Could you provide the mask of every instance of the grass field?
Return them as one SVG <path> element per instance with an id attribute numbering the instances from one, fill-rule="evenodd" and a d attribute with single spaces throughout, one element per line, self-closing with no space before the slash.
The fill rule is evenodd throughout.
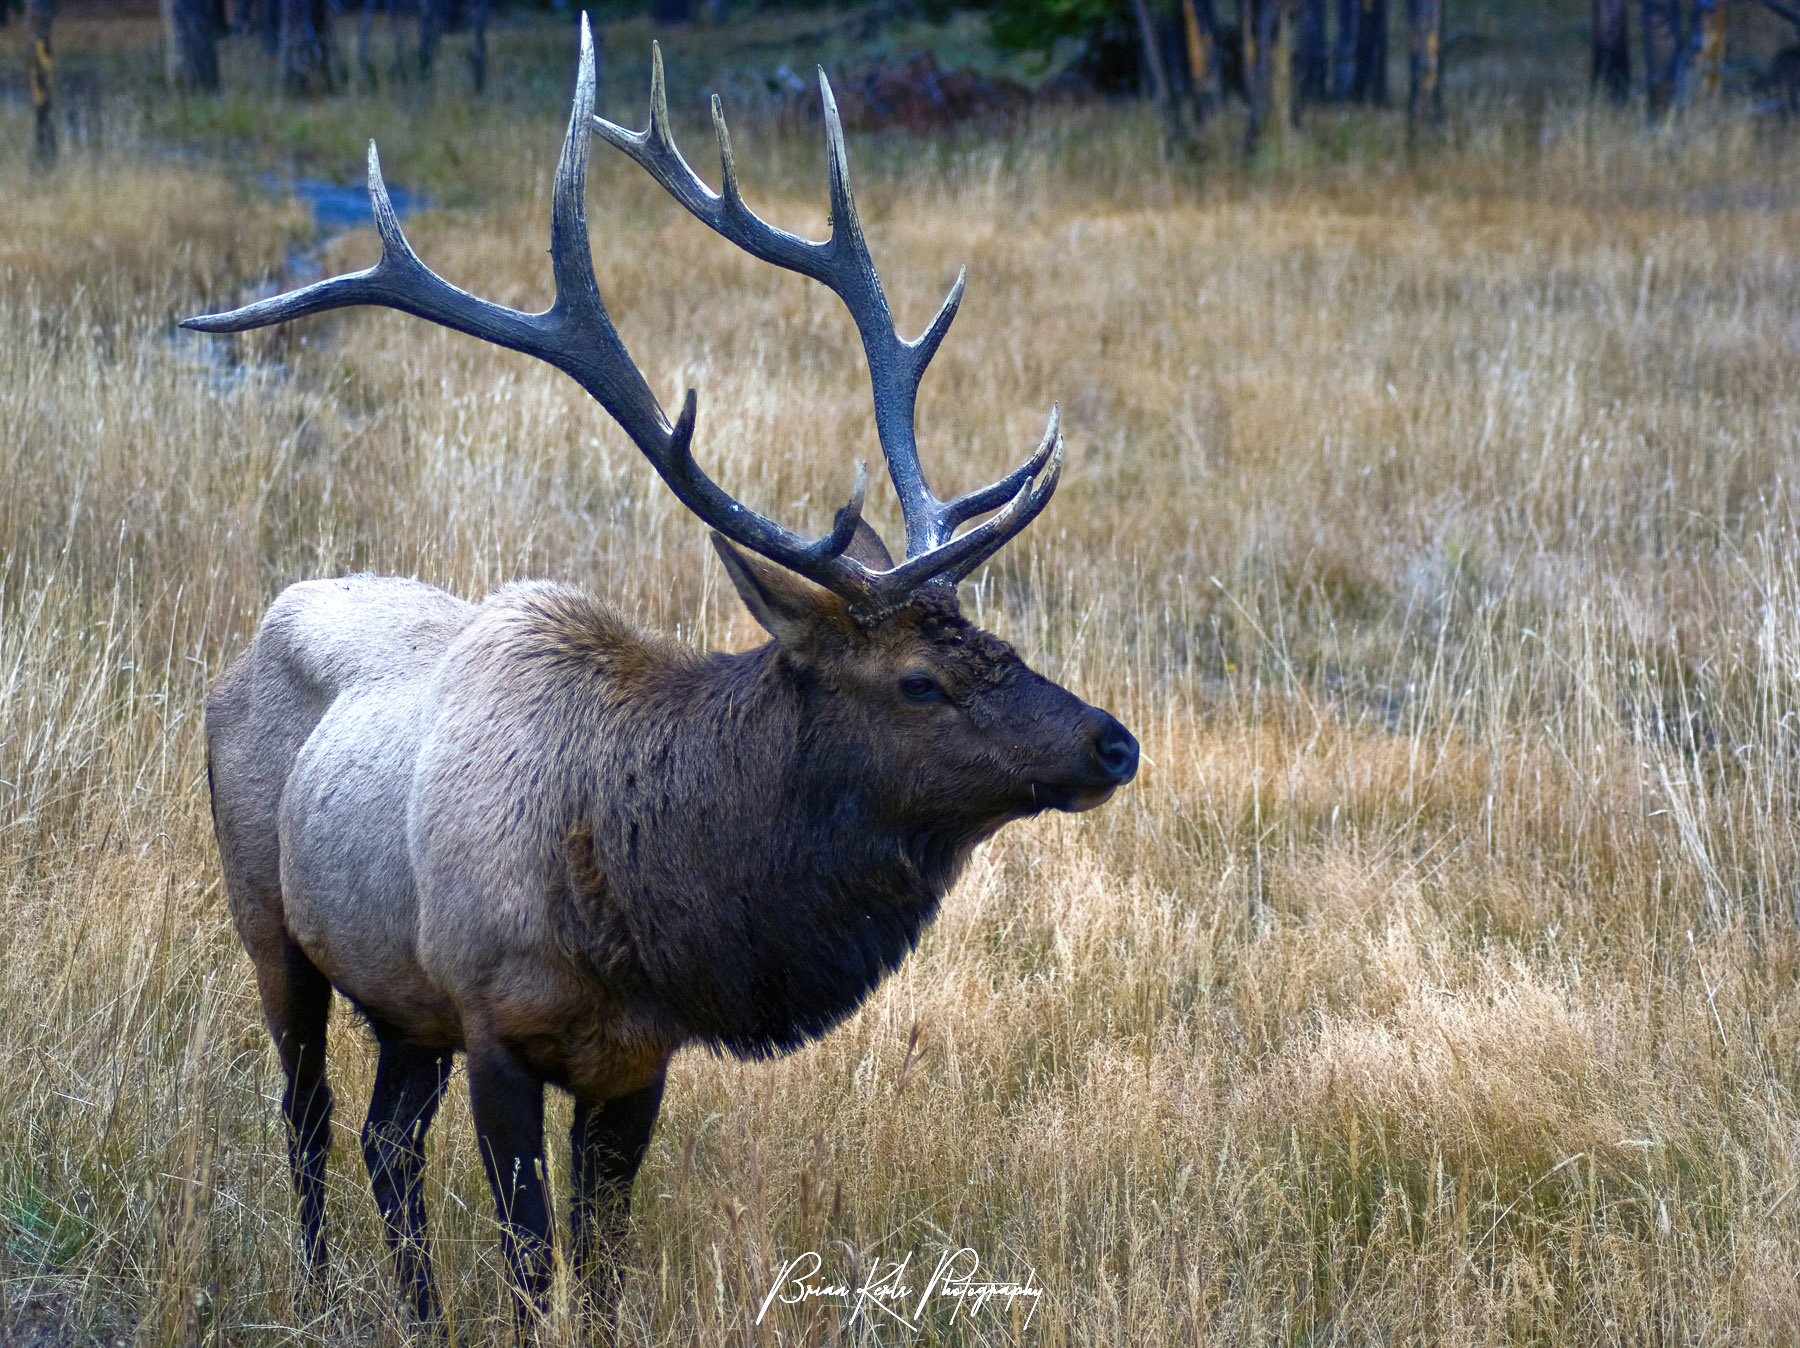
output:
<path id="1" fill-rule="evenodd" d="M 1048 112 L 995 142 L 854 139 L 863 220 L 904 331 L 920 327 L 963 262 L 970 296 L 923 389 L 920 442 L 940 489 L 988 480 L 1031 448 L 1051 399 L 1065 409 L 1070 463 L 1050 511 L 965 590 L 966 605 L 1046 672 L 1119 715 L 1144 743 L 1141 777 L 1101 812 L 1012 827 L 984 849 L 916 954 L 845 1028 L 773 1065 L 682 1055 L 639 1187 L 625 1337 L 648 1343 L 1793 1342 L 1800 1325 L 1800 141 L 1727 111 L 1658 134 L 1575 98 L 1511 98 L 1500 83 L 1461 86 L 1448 145 L 1408 158 L 1393 115 L 1324 113 L 1255 167 L 1167 158 L 1135 108 Z M 108 107 L 105 138 L 46 176 L 29 171 L 16 109 L 0 125 L 0 1277 L 8 1343 L 397 1342 L 404 1336 L 356 1143 L 374 1053 L 347 1014 L 335 1025 L 334 1306 L 302 1315 L 275 1060 L 225 907 L 206 805 L 201 698 L 284 583 L 361 568 L 416 575 L 473 597 L 517 576 L 569 578 L 707 647 L 757 642 L 695 524 L 595 405 L 549 368 L 393 314 L 347 314 L 220 347 L 172 336 L 171 317 L 231 302 L 281 267 L 307 222 L 246 185 L 283 135 L 339 173 L 374 133 L 390 175 L 446 204 L 408 227 L 428 263 L 497 301 L 542 304 L 557 99 L 351 96 L 321 111 L 257 106 L 249 85 L 216 106 Z M 589 205 L 601 291 L 664 403 L 700 389 L 698 456 L 734 492 L 785 521 L 819 529 L 874 443 L 865 376 L 835 299 L 728 249 L 598 148 Z M 756 1313 L 784 1261 L 812 1249 L 843 1279 L 912 1253 L 914 1270 L 963 1245 L 1041 1299 L 900 1333 L 818 1305 Z M 433 1135 L 427 1192 L 456 1342 L 503 1332 L 499 1249 L 459 1081 Z M 814 134 L 753 117 L 733 127 L 748 194 L 781 224 L 823 232 L 823 166 Z M 374 258 L 363 231 L 328 244 L 333 270 Z M 573 1333 L 564 1288 L 545 1341 Z"/>

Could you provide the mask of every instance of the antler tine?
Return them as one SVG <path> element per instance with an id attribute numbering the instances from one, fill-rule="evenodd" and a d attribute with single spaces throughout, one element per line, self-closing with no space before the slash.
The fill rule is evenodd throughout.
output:
<path id="1" fill-rule="evenodd" d="M 834 94 L 823 68 L 817 69 L 822 112 L 826 135 L 828 182 L 830 205 L 831 243 L 848 262 L 866 265 L 869 271 L 873 269 L 851 191 L 847 149 Z M 879 292 L 878 280 L 874 287 Z"/>
<path id="2" fill-rule="evenodd" d="M 870 370 L 878 434 L 905 520 L 908 559 L 925 554 L 948 540 L 953 528 L 943 517 L 942 506 L 926 482 L 916 443 L 916 399 L 924 371 L 960 305 L 963 273 L 920 340 L 909 343 L 899 337 L 863 234 L 850 183 L 847 148 L 833 91 L 822 67 L 818 79 L 826 135 L 831 231 L 828 247 L 838 265 L 836 283 L 831 283 L 857 322 Z"/>
<path id="3" fill-rule="evenodd" d="M 967 267 L 960 267 L 957 279 L 941 304 L 939 310 L 920 337 L 910 344 L 920 377 L 932 359 L 958 312 L 965 290 L 967 275 Z"/>
<path id="4" fill-rule="evenodd" d="M 1060 444 L 1060 415 L 1058 406 L 1053 404 L 1046 431 L 1037 448 L 1022 464 L 992 484 L 969 492 L 944 505 L 945 514 L 957 525 L 1006 503 L 1043 469 L 1049 456 Z"/>
<path id="5" fill-rule="evenodd" d="M 562 147 L 553 184 L 550 256 L 556 292 L 552 313 L 567 319 L 612 327 L 599 294 L 585 214 L 586 182 L 591 153 L 591 136 L 584 134 L 583 109 L 593 107 L 597 78 L 586 14 L 582 15 L 581 54 L 569 128 Z M 656 420 L 663 420 L 658 406 Z"/>
<path id="6" fill-rule="evenodd" d="M 1015 491 L 1000 510 L 968 531 L 876 578 L 890 602 L 921 584 L 936 582 L 954 585 L 984 563 L 1042 512 L 1057 486 L 1063 462 L 1064 443 L 1059 430 L 1059 411 L 1053 406 L 1042 442 L 1030 458 L 1017 470 L 981 493 L 984 497 L 1005 485 L 1018 484 Z M 970 511 L 977 514 L 985 505 Z"/>
<path id="7" fill-rule="evenodd" d="M 672 427 L 607 316 L 594 274 L 584 209 L 595 79 L 593 39 L 584 13 L 576 94 L 553 190 L 551 256 L 557 298 L 550 309 L 534 315 L 489 303 L 451 284 L 428 269 L 408 245 L 385 187 L 374 142 L 369 146 L 369 189 L 383 253 L 376 266 L 224 313 L 185 319 L 183 327 L 214 333 L 246 331 L 342 307 L 369 305 L 394 308 L 545 361 L 571 376 L 616 419 L 685 506 L 725 536 L 856 601 L 867 600 L 866 572 L 842 556 L 854 537 L 865 493 L 866 469 L 859 464 L 855 489 L 826 536 L 811 542 L 734 500 L 700 469 L 690 452 L 697 402 L 691 389 Z M 667 108 L 659 93 L 660 123 L 667 142 Z"/>
<path id="8" fill-rule="evenodd" d="M 731 148 L 728 128 L 724 117 L 722 103 L 718 95 L 713 94 L 710 101 L 710 108 L 721 161 L 721 193 L 728 210 L 743 210 L 741 189 Z"/>

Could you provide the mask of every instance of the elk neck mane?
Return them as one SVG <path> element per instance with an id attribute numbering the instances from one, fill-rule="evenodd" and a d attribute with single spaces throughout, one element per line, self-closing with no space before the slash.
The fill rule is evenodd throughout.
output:
<path id="1" fill-rule="evenodd" d="M 979 838 L 990 832 L 943 818 L 886 822 L 872 801 L 867 748 L 820 725 L 820 692 L 774 642 L 744 653 L 703 653 L 664 634 L 642 631 L 592 596 L 559 586 L 533 585 L 504 592 L 517 617 L 511 628 L 513 657 L 536 670 L 529 719 L 553 734 L 544 751 L 565 754 L 566 780 L 577 782 L 545 843 L 548 907 L 566 954 L 611 997 L 682 1038 L 751 1058 L 783 1053 L 823 1034 L 851 1013 L 912 949 Z"/>

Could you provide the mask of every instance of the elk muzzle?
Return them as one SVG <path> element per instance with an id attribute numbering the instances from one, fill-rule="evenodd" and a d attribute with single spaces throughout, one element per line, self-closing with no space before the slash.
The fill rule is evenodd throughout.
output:
<path id="1" fill-rule="evenodd" d="M 1137 740 L 1118 720 L 1103 710 L 1088 706 L 1078 733 L 1076 761 L 1071 771 L 1034 784 L 1034 793 L 1040 805 L 1070 813 L 1084 812 L 1105 803 L 1117 788 L 1130 782 L 1136 774 L 1140 754 Z"/>

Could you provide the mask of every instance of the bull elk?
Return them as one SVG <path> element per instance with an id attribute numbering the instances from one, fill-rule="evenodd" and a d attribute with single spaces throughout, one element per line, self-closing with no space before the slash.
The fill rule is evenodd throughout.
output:
<path id="1" fill-rule="evenodd" d="M 453 287 L 423 265 L 404 239 L 370 145 L 369 185 L 383 252 L 376 266 L 186 325 L 233 333 L 350 305 L 386 305 L 546 361 L 571 376 L 617 420 L 682 503 L 705 524 L 738 594 L 772 641 L 748 653 L 703 653 L 632 623 L 582 590 L 544 582 L 509 585 L 476 605 L 411 580 L 358 576 L 290 585 L 213 690 L 205 708 L 212 804 L 228 895 L 287 1081 L 283 1101 L 309 1283 L 325 1261 L 323 1194 L 333 1100 L 324 1075 L 332 987 L 363 1013 L 380 1049 L 362 1148 L 399 1276 L 420 1319 L 436 1315 L 421 1191 L 424 1140 L 458 1051 L 466 1055 L 470 1106 L 513 1280 L 524 1307 L 540 1304 L 550 1279 L 552 1224 L 542 1178 L 544 1085 L 573 1095 L 571 1265 L 582 1280 L 611 1264 L 675 1050 L 697 1043 L 752 1059 L 789 1050 L 826 1032 L 854 1010 L 913 946 L 976 845 L 1012 819 L 1096 807 L 1136 773 L 1138 744 L 1118 721 L 1029 669 L 1009 646 L 962 617 L 955 586 L 1045 508 L 1063 462 L 1055 411 L 1037 451 L 1005 478 L 944 502 L 926 486 L 912 425 L 919 381 L 959 306 L 962 277 L 918 341 L 899 339 L 857 220 L 840 122 L 821 72 L 833 227 L 822 244 L 771 227 L 744 205 L 718 100 L 713 100 L 723 191 L 710 191 L 673 144 L 658 54 L 647 131 L 634 134 L 593 115 L 594 53 L 584 17 L 575 103 L 553 190 L 554 305 L 537 315 L 501 308 Z M 583 202 L 591 132 L 627 153 L 700 222 L 760 259 L 821 281 L 850 309 L 868 358 L 880 444 L 905 517 L 906 558 L 896 564 L 861 515 L 866 471 L 825 537 L 808 540 L 729 497 L 693 460 L 694 392 L 671 425 L 610 323 L 594 278 Z"/>

